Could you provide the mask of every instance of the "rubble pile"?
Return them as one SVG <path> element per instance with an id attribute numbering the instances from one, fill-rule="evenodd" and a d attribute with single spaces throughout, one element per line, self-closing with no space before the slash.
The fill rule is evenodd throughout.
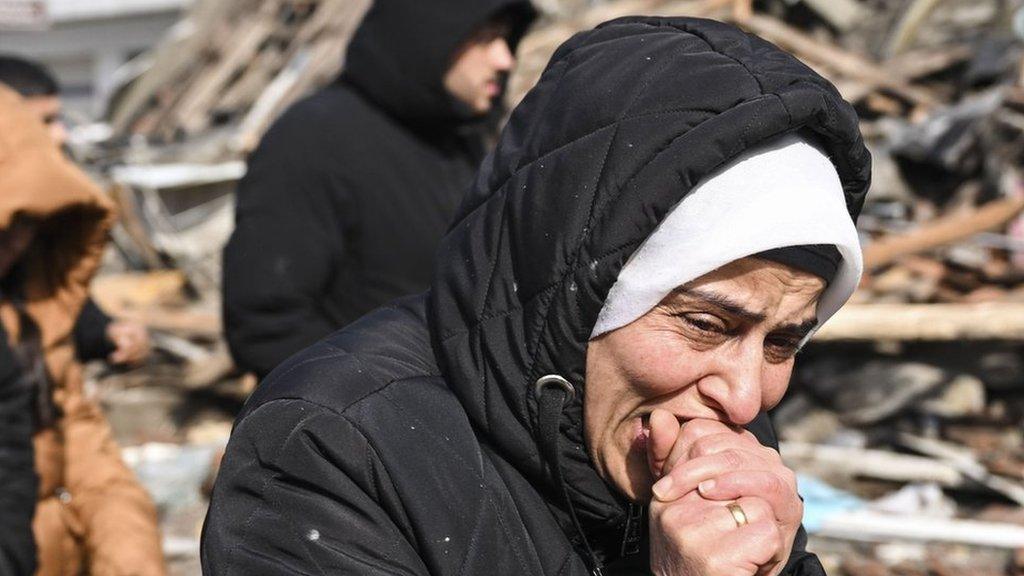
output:
<path id="1" fill-rule="evenodd" d="M 195 3 L 186 17 L 146 59 L 146 72 L 125 88 L 110 104 L 109 120 L 114 140 L 129 136 L 146 138 L 152 143 L 188 142 L 207 131 L 223 128 L 223 158 L 251 151 L 274 118 L 296 99 L 333 78 L 341 68 L 346 44 L 370 2 L 366 0 L 236 0 L 229 2 L 206 0 Z"/>
<path id="2" fill-rule="evenodd" d="M 520 62 L 509 83 L 510 108 L 531 88 L 556 47 L 574 33 L 615 17 L 633 14 L 691 15 L 731 21 L 789 50 L 832 81 L 858 111 L 874 162 L 873 187 L 858 224 L 865 250 L 865 279 L 851 303 L 825 326 L 799 356 L 790 393 L 774 414 L 785 459 L 800 473 L 811 545 L 834 575 L 1024 575 L 1024 113 L 1024 0 L 543 0 L 544 17 L 520 45 Z M 204 0 L 196 3 L 188 17 L 151 56 L 149 69 L 120 91 L 110 107 L 110 139 L 85 155 L 108 180 L 124 215 L 105 277 L 97 283 L 96 298 L 113 313 L 145 320 L 156 333 L 157 360 L 129 372 L 93 372 L 93 381 L 146 478 L 160 480 L 159 466 L 187 462 L 191 491 L 203 485 L 229 429 L 231 417 L 255 383 L 234 371 L 219 332 L 219 251 L 231 228 L 231 191 L 245 169 L 241 161 L 276 115 L 295 99 L 332 78 L 341 65 L 344 44 L 369 2 L 344 0 Z M 188 559 L 203 501 L 158 485 L 168 511 L 187 501 L 189 512 L 168 514 L 175 531 L 167 545 Z"/>

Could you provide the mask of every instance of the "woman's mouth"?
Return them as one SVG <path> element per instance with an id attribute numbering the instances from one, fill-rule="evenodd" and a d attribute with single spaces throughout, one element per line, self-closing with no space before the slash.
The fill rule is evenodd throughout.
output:
<path id="1" fill-rule="evenodd" d="M 650 429 L 649 414 L 641 414 L 636 420 L 634 426 L 634 434 L 633 443 L 635 448 L 645 449 L 650 435 Z"/>

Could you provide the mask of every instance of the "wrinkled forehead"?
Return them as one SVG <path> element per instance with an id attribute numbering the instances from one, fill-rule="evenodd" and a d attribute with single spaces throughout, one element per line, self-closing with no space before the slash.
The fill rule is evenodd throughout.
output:
<path id="1" fill-rule="evenodd" d="M 825 289 L 826 283 L 824 279 L 810 272 L 781 263 L 757 257 L 746 257 L 731 262 L 715 270 L 677 287 L 666 296 L 665 302 L 670 303 L 686 302 L 704 304 L 753 322 L 760 322 L 771 318 L 803 316 L 813 321 L 817 303 Z"/>

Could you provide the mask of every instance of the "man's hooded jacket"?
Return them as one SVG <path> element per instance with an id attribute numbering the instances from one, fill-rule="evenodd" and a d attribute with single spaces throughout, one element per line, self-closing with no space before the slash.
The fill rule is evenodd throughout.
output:
<path id="1" fill-rule="evenodd" d="M 509 40 L 513 48 L 534 14 L 526 0 L 378 0 L 367 14 L 348 49 L 344 73 L 338 81 L 292 107 L 270 129 L 249 162 L 249 170 L 237 191 L 236 228 L 224 252 L 224 312 L 227 341 L 238 365 L 263 377 L 285 358 L 391 299 L 423 291 L 428 286 L 434 253 L 471 181 L 483 153 L 480 124 L 443 89 L 443 78 L 456 47 L 489 18 L 506 13 L 513 25 Z"/>
<path id="2" fill-rule="evenodd" d="M 587 342 L 598 314 L 624 263 L 667 213 L 704 177 L 744 152 L 794 131 L 818 143 L 836 165 L 852 219 L 858 214 L 869 182 L 870 160 L 859 133 L 856 114 L 827 81 L 775 46 L 730 26 L 702 19 L 634 17 L 616 20 L 574 37 L 556 52 L 538 84 L 515 112 L 440 248 L 430 293 L 383 308 L 289 360 L 260 386 L 237 421 L 215 489 L 204 532 L 202 559 L 207 574 L 513 574 L 550 575 L 619 574 L 649 571 L 643 505 L 630 504 L 600 478 L 585 450 L 581 418 Z M 824 573 L 800 534 L 785 574 L 816 575 Z M 763 413 L 749 426 L 763 444 L 775 446 L 771 425 Z M 541 376 L 562 375 L 575 389 L 570 398 L 558 387 L 536 386 Z"/>
<path id="3" fill-rule="evenodd" d="M 45 386 L 32 389 L 36 416 L 34 423 L 34 463 L 38 479 L 33 529 L 38 549 L 38 575 L 43 576 L 72 575 L 86 572 L 97 576 L 164 575 L 155 505 L 123 461 L 105 416 L 84 391 L 82 369 L 75 357 L 73 326 L 87 297 L 89 282 L 98 267 L 114 215 L 111 203 L 85 175 L 68 162 L 54 145 L 39 122 L 13 92 L 0 87 L 0 229 L 8 228 L 18 215 L 33 218 L 40 224 L 32 243 L 15 270 L 3 279 L 4 294 L 0 301 L 0 321 L 9 346 L 19 342 L 28 330 L 36 331 L 41 354 L 39 369 L 46 371 Z M 20 373 L 34 368 L 21 365 Z M 27 505 L 24 500 L 10 509 Z"/>

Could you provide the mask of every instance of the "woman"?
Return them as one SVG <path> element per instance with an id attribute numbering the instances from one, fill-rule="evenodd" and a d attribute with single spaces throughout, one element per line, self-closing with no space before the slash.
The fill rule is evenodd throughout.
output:
<path id="1" fill-rule="evenodd" d="M 209 574 L 661 574 L 666 575 L 823 574 L 820 563 L 806 551 L 794 475 L 780 461 L 766 411 L 781 400 L 799 347 L 851 294 L 861 270 L 854 223 L 868 185 L 870 163 L 853 111 L 826 80 L 774 46 L 725 24 L 700 19 L 635 17 L 615 20 L 571 39 L 557 51 L 540 81 L 515 112 L 440 249 L 430 292 L 379 310 L 286 362 L 261 385 L 236 423 L 204 529 L 203 564 Z"/>
<path id="2" fill-rule="evenodd" d="M 0 86 L 0 244 L 0 318 L 20 376 L 31 387 L 34 430 L 35 470 L 38 476 L 38 499 L 33 525 L 38 554 L 38 575 L 164 575 L 155 509 L 149 497 L 122 460 L 109 426 L 97 405 L 84 396 L 81 368 L 75 359 L 72 328 L 87 295 L 88 284 L 99 263 L 114 213 L 101 192 L 60 154 L 43 127 L 15 94 Z"/>

